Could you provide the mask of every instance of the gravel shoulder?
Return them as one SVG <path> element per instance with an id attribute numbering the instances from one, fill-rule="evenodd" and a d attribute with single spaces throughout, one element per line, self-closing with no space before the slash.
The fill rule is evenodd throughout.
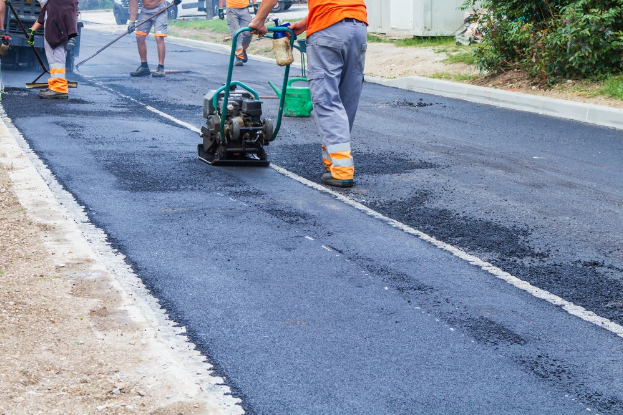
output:
<path id="1" fill-rule="evenodd" d="M 77 204 L 72 209 L 72 201 L 52 189 L 55 185 L 44 179 L 47 173 L 38 159 L 31 159 L 18 144 L 21 138 L 0 119 L 0 350 L 0 414 L 175 414 L 235 414 L 243 412 L 220 378 L 211 376 L 211 367 L 185 338 L 182 329 L 174 327 L 143 287 L 139 280 L 123 262 L 123 258 L 108 249 L 103 241 L 105 236 L 85 230 Z"/>

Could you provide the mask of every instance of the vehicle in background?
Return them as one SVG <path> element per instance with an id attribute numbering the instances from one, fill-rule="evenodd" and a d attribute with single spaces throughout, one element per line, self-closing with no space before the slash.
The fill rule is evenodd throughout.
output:
<path id="1" fill-rule="evenodd" d="M 10 43 L 11 45 L 7 55 L 2 57 L 2 67 L 11 67 L 17 70 L 21 65 L 31 68 L 39 67 L 39 63 L 31 46 L 27 43 L 23 32 L 10 8 L 7 5 L 5 16 L 5 26 L 7 34 L 11 37 Z M 27 30 L 33 25 L 37 18 L 41 9 L 37 1 L 29 0 L 10 0 L 16 12 L 18 17 Z M 66 73 L 73 73 L 75 57 L 79 56 L 81 33 L 83 23 L 78 12 L 78 35 L 68 41 L 66 64 Z M 43 61 L 47 66 L 47 61 L 44 48 L 44 42 L 43 27 L 36 32 L 35 36 L 34 45 Z"/>
<path id="2" fill-rule="evenodd" d="M 207 19 L 218 15 L 218 0 L 201 0 L 197 1 L 189 0 L 182 0 L 181 4 L 172 7 L 167 11 L 169 19 L 173 20 L 183 16 L 195 16 L 204 12 Z M 129 0 L 114 0 L 113 11 L 116 23 L 120 25 L 125 25 L 129 18 Z M 139 4 L 139 10 L 141 5 L 141 0 L 137 0 Z M 170 5 L 170 0 L 167 0 L 167 5 Z"/>
<path id="3" fill-rule="evenodd" d="M 272 10 L 272 12 L 276 12 L 275 13 L 284 11 L 290 9 L 294 2 L 293 0 L 279 0 Z M 258 3 L 261 3 L 261 0 L 258 0 Z"/>

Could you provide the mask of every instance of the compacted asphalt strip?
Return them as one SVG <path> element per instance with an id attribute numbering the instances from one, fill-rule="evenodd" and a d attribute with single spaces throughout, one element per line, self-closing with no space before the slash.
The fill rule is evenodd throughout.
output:
<path id="1" fill-rule="evenodd" d="M 42 102 L 22 85 L 31 74 L 5 73 L 7 88 L 3 105 L 9 117 L 60 182 L 85 207 L 91 221 L 106 232 L 112 245 L 126 255 L 134 270 L 229 383 L 249 413 L 587 413 L 620 413 L 623 409 L 623 344 L 614 327 L 621 322 L 620 255 L 612 238 L 620 226 L 620 178 L 612 175 L 621 158 L 620 135 L 611 130 L 366 84 L 354 137 L 358 184 L 355 188 L 328 195 L 299 177 L 317 182 L 319 174 L 319 139 L 312 119 L 285 119 L 282 133 L 268 149 L 277 169 L 214 168 L 198 162 L 195 151 L 203 94 L 223 83 L 226 56 L 169 45 L 169 67 L 191 72 L 162 80 L 128 78 L 136 62 L 136 48 L 129 38 L 115 47 L 115 61 L 86 66 L 68 102 Z M 512 286 L 450 252 L 454 245 L 544 290 L 610 319 L 615 330 L 607 331 Z M 252 61 L 234 75 L 265 95 L 267 79 L 278 80 L 281 71 L 273 65 Z M 419 229 L 448 244 L 445 251 L 379 219 L 383 215 L 410 229 Z M 83 37 L 84 56 L 97 48 L 95 40 Z M 591 220 L 584 216 L 599 206 L 599 217 Z M 267 114 L 275 115 L 274 102 L 265 102 Z M 378 212 L 378 218 L 353 204 Z M 163 117 L 138 102 L 169 116 Z M 591 150 L 581 150 L 589 139 Z"/>

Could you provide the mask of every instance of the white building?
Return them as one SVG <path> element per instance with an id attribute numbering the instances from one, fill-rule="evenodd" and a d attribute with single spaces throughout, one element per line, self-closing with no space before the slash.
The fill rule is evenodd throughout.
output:
<path id="1" fill-rule="evenodd" d="M 372 33 L 381 33 L 393 36 L 453 36 L 463 25 L 465 12 L 459 10 L 464 0 L 365 0 L 368 8 L 368 31 Z"/>

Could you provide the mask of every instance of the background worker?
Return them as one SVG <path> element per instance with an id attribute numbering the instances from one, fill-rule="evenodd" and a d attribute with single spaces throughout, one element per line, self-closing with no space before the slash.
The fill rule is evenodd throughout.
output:
<path id="1" fill-rule="evenodd" d="M 309 83 L 315 118 L 323 139 L 323 161 L 327 172 L 320 179 L 326 184 L 339 187 L 351 187 L 354 183 L 354 162 L 351 154 L 350 135 L 357 110 L 363 84 L 367 33 L 367 10 L 364 0 L 308 0 L 309 13 L 306 18 L 289 26 L 297 36 L 307 30 L 307 78 Z M 249 26 L 261 37 L 266 33 L 265 19 L 279 0 L 263 0 L 255 17 Z"/>
<path id="2" fill-rule="evenodd" d="M 8 34 L 7 36 L 4 24 L 5 26 L 5 20 L 6 6 L 4 1 L 0 1 L 0 38 L 5 38 L 6 36 L 6 41 L 8 41 Z"/>
<path id="3" fill-rule="evenodd" d="M 227 18 L 227 22 L 230 34 L 233 38 L 234 34 L 242 27 L 247 27 L 251 21 L 251 16 L 248 10 L 249 4 L 249 0 L 227 0 L 226 8 Z M 235 53 L 236 55 L 235 66 L 241 66 L 248 61 L 247 53 L 246 51 L 251 42 L 252 36 L 250 32 L 245 32 L 238 36 Z M 226 0 L 219 0 L 219 17 L 222 21 L 225 17 L 224 9 Z M 254 11 L 257 15 L 258 7 L 256 0 L 252 0 Z"/>
<path id="4" fill-rule="evenodd" d="M 42 7 L 37 20 L 30 29 L 27 42 L 34 45 L 34 34 L 42 25 L 44 29 L 44 48 L 49 66 L 50 76 L 48 80 L 48 88 L 39 91 L 38 96 L 42 99 L 68 99 L 68 85 L 66 77 L 66 68 L 67 46 L 69 39 L 78 35 L 77 26 L 78 0 L 55 0 L 51 3 L 46 0 L 38 0 Z M 48 20 L 52 20 L 55 24 L 47 24 Z"/>
<path id="5" fill-rule="evenodd" d="M 127 30 L 131 33 L 136 30 L 137 45 L 141 64 L 136 70 L 129 74 L 133 77 L 139 77 L 151 75 L 154 77 L 165 77 L 164 65 L 166 50 L 164 39 L 168 34 L 168 18 L 166 10 L 155 17 L 136 28 L 137 21 L 143 21 L 158 13 L 167 7 L 166 0 L 142 0 L 143 6 L 139 15 L 138 10 L 138 0 L 129 0 L 130 18 Z M 153 27 L 154 29 L 154 35 L 156 42 L 159 63 L 156 70 L 152 75 L 147 62 L 147 53 L 146 38 Z M 174 0 L 175 5 L 181 4 L 181 0 Z"/>

